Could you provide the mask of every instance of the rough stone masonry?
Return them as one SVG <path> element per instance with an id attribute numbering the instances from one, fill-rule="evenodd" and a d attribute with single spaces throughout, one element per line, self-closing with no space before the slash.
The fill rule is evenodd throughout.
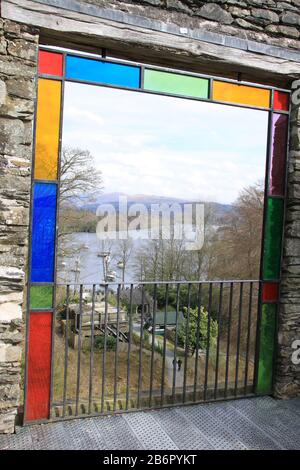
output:
<path id="1" fill-rule="evenodd" d="M 27 255 L 32 144 L 32 136 L 35 96 L 35 78 L 39 32 L 31 23 L 31 17 L 28 13 L 28 25 L 0 18 L 0 433 L 10 433 L 14 431 L 15 418 L 20 401 L 21 367 L 22 347 L 25 338 L 22 316 Z M 216 0 L 212 1 L 190 0 L 107 0 L 80 0 L 85 4 L 91 4 L 104 8 L 110 8 L 180 26 L 200 29 L 296 50 L 300 50 L 300 0 Z M 279 317 L 279 329 L 275 394 L 281 398 L 300 394 L 300 366 L 291 362 L 293 340 L 300 339 L 300 105 L 299 83 L 294 81 L 294 91 L 299 97 L 292 106 L 291 141 L 288 188 L 287 220 L 285 232 L 282 299 Z M 41 3 L 36 2 L 37 8 L 42 9 Z"/>
<path id="2" fill-rule="evenodd" d="M 190 0 L 127 0 L 123 1 L 113 0 L 87 0 L 86 3 L 108 8 L 112 8 L 138 15 L 150 17 L 164 22 L 192 28 L 203 28 L 207 31 L 226 34 L 245 39 L 250 39 L 266 43 L 299 49 L 300 45 L 300 0 L 275 1 L 271 0 L 216 0 L 212 1 Z"/>
<path id="3" fill-rule="evenodd" d="M 30 184 L 32 148 L 32 125 L 34 113 L 35 91 L 35 77 L 38 41 L 38 34 L 31 27 L 0 19 L 0 207 L 0 432 L 13 432 L 15 419 L 20 399 L 21 355 L 24 336 L 24 331 L 22 319 L 22 308 L 27 250 Z"/>

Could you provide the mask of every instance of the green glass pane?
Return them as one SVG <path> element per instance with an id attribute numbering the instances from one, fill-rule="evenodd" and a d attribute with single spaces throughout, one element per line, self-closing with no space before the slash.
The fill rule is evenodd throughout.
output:
<path id="1" fill-rule="evenodd" d="M 281 245 L 282 241 L 282 233 L 283 215 L 284 203 L 283 199 L 268 197 L 265 239 L 263 269 L 263 276 L 264 280 L 278 279 L 280 275 Z"/>
<path id="2" fill-rule="evenodd" d="M 209 82 L 208 80 L 189 76 L 166 72 L 162 72 L 153 70 L 147 70 L 146 68 L 144 75 L 144 89 L 154 91 L 200 98 L 208 98 Z"/>
<path id="3" fill-rule="evenodd" d="M 30 308 L 35 309 L 39 309 L 39 308 L 43 309 L 52 308 L 53 306 L 53 287 L 49 286 L 32 286 L 30 289 Z"/>
<path id="4" fill-rule="evenodd" d="M 259 361 L 258 376 L 257 393 L 269 393 L 272 389 L 273 367 L 274 339 L 275 337 L 276 313 L 277 306 L 273 304 L 262 304 L 262 313 L 260 329 L 260 344 Z"/>

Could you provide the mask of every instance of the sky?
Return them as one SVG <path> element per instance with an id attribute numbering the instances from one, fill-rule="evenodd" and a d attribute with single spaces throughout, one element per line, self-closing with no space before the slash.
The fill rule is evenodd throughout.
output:
<path id="1" fill-rule="evenodd" d="M 241 189 L 264 178 L 268 112 L 259 111 L 229 106 L 97 86 L 66 82 L 65 87 L 63 130 L 63 145 L 89 150 L 94 157 L 96 166 L 102 171 L 104 193 L 118 192 L 130 195 L 140 194 L 162 196 L 187 200 L 210 201 L 230 204 L 237 198 Z"/>

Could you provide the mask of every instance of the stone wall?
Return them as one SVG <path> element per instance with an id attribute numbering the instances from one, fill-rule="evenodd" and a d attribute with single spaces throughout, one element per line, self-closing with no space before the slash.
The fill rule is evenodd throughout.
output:
<path id="1" fill-rule="evenodd" d="M 196 0 L 127 0 L 123 1 L 115 0 L 86 0 L 86 3 L 108 8 L 114 8 L 130 13 L 149 17 L 166 22 L 194 28 L 202 28 L 206 30 L 270 44 L 300 49 L 300 0 L 287 0 L 283 1 L 267 0 L 214 0 L 210 1 Z"/>
<path id="2" fill-rule="evenodd" d="M 0 18 L 0 299 L 0 432 L 13 432 L 15 416 L 20 397 L 20 371 L 21 345 L 24 334 L 22 315 L 23 290 L 25 278 L 28 231 L 32 140 L 32 128 L 35 94 L 35 79 L 38 37 L 38 31 L 29 26 Z M 124 0 L 85 0 L 85 4 L 89 3 L 102 7 L 111 8 L 181 26 L 205 30 L 293 49 L 300 50 L 300 0 L 275 1 L 271 0 L 217 0 L 209 2 L 194 0 Z M 299 104 L 293 104 L 291 150 L 289 172 L 289 194 L 284 251 L 282 302 L 279 318 L 278 360 L 275 387 L 276 396 L 286 397 L 300 393 L 300 367 L 292 363 L 293 341 L 300 338 L 300 201 L 300 115 Z M 198 54 L 195 48 L 194 57 Z"/>
<path id="3" fill-rule="evenodd" d="M 32 128 L 35 94 L 35 80 L 38 34 L 32 28 L 9 21 L 3 21 L 0 17 L 0 432 L 13 432 L 16 413 L 20 398 L 21 349 L 23 337 L 22 305 L 25 271 L 26 249 L 28 234 L 31 161 L 32 149 Z"/>

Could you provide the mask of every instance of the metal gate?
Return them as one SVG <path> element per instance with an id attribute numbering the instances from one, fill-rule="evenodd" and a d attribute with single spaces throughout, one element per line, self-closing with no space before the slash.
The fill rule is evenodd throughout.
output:
<path id="1" fill-rule="evenodd" d="M 289 104 L 289 91 L 272 87 L 136 64 L 41 48 L 37 78 L 38 94 L 36 113 L 34 159 L 32 177 L 31 220 L 29 255 L 24 421 L 28 422 L 142 409 L 269 393 L 272 389 L 273 354 L 279 292 L 284 211 Z M 60 181 L 60 163 L 64 85 L 66 81 L 109 87 L 268 111 L 269 119 L 266 165 L 264 215 L 260 280 L 189 281 L 149 282 L 90 285 L 60 285 L 56 277 L 58 204 Z M 172 77 L 170 90 L 166 80 L 159 81 L 162 73 Z M 197 84 L 197 92 L 187 86 L 191 79 Z"/>
<path id="2" fill-rule="evenodd" d="M 256 352 L 259 281 L 163 282 L 135 284 L 76 285 L 57 285 L 57 296 L 67 300 L 56 307 L 52 327 L 51 374 L 47 368 L 39 372 L 38 381 L 45 380 L 52 375 L 49 411 L 51 419 L 110 413 L 240 397 L 254 395 L 257 372 Z M 29 395 L 26 400 L 31 409 L 36 409 L 36 396 Z"/>

